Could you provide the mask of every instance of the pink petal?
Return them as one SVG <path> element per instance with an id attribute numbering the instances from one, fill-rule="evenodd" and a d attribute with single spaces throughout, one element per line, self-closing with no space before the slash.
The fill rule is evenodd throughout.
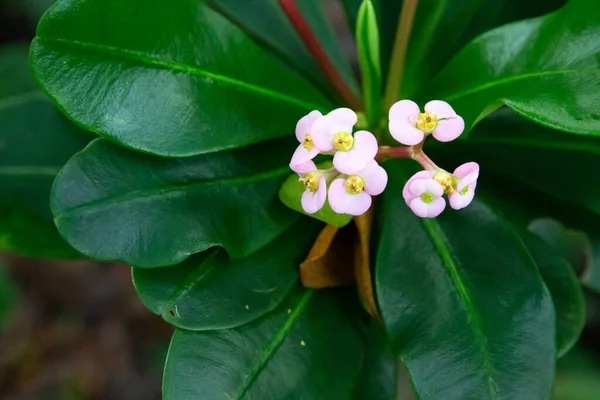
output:
<path id="1" fill-rule="evenodd" d="M 347 108 L 339 108 L 332 111 L 326 115 L 316 120 L 313 124 L 310 132 L 313 143 L 320 151 L 325 152 L 333 149 L 333 137 L 335 133 L 342 132 L 346 132 L 351 133 L 357 121 L 357 116 L 355 112 Z"/>
<path id="2" fill-rule="evenodd" d="M 456 168 L 453 174 L 454 175 L 460 177 L 458 178 L 463 178 L 472 173 L 477 172 L 477 176 L 479 173 L 480 168 L 479 165 L 475 162 L 469 162 L 464 164 L 463 164 Z"/>
<path id="3" fill-rule="evenodd" d="M 444 199 L 440 197 L 435 199 L 429 203 L 425 203 L 419 196 L 411 201 L 409 206 L 414 213 L 418 216 L 422 218 L 430 218 L 437 217 L 444 210 L 446 203 Z"/>
<path id="4" fill-rule="evenodd" d="M 443 197 L 438 197 L 428 204 L 429 208 L 428 215 L 429 218 L 434 218 L 441 214 L 445 208 L 446 206 L 446 202 Z"/>
<path id="5" fill-rule="evenodd" d="M 437 197 L 441 197 L 444 193 L 444 189 L 440 183 L 432 179 L 427 181 L 426 182 L 427 192 L 429 192 L 433 194 Z"/>
<path id="6" fill-rule="evenodd" d="M 426 112 L 431 112 L 437 115 L 439 119 L 453 117 L 457 116 L 456 112 L 453 109 L 448 103 L 443 101 L 438 100 L 434 100 L 427 103 L 424 108 Z"/>
<path id="7" fill-rule="evenodd" d="M 339 172 L 347 174 L 353 174 L 365 168 L 369 162 L 373 160 L 378 150 L 378 144 L 376 138 L 372 133 L 362 130 L 364 131 L 357 131 L 354 135 L 354 144 L 352 149 L 346 152 L 341 151 L 337 151 L 334 156 L 333 163 L 335 167 Z"/>
<path id="8" fill-rule="evenodd" d="M 416 196 L 411 193 L 409 189 L 413 181 L 423 179 L 433 179 L 433 173 L 424 170 L 416 173 L 408 180 L 403 189 L 403 196 L 407 205 L 409 205 L 410 201 L 416 197 Z"/>
<path id="9" fill-rule="evenodd" d="M 290 168 L 295 172 L 296 172 L 301 175 L 303 175 L 309 172 L 315 171 L 318 170 L 317 165 L 316 167 L 315 163 L 311 160 L 308 161 Z"/>
<path id="10" fill-rule="evenodd" d="M 306 134 L 310 134 L 311 128 L 313 124 L 318 118 L 322 116 L 321 112 L 314 110 L 308 114 L 303 117 L 297 122 L 295 132 L 297 139 L 301 144 L 304 139 Z"/>
<path id="11" fill-rule="evenodd" d="M 319 189 L 315 192 L 311 192 L 310 190 L 306 190 L 302 195 L 301 200 L 302 207 L 306 213 L 313 214 L 322 208 L 325 202 L 327 194 L 327 190 L 325 177 L 321 177 L 319 183 Z"/>
<path id="12" fill-rule="evenodd" d="M 461 116 L 456 116 L 449 119 L 441 120 L 438 121 L 435 129 L 432 133 L 434 138 L 441 142 L 448 142 L 453 140 L 457 138 L 461 135 L 464 130 L 464 121 Z"/>
<path id="13" fill-rule="evenodd" d="M 417 104 L 409 100 L 403 100 L 395 103 L 389 110 L 389 130 L 394 139 L 403 144 L 408 145 L 414 145 L 420 143 L 424 138 L 424 133 L 415 127 L 413 122 L 421 112 Z"/>
<path id="14" fill-rule="evenodd" d="M 372 160 L 367 165 L 363 170 L 357 173 L 359 175 L 363 178 L 364 182 L 364 190 L 369 194 L 373 196 L 381 194 L 387 185 L 388 177 L 386 172 L 376 161 Z"/>
<path id="15" fill-rule="evenodd" d="M 454 192 L 448 196 L 450 205 L 453 209 L 458 210 L 464 208 L 470 204 L 474 198 L 475 190 L 473 187 L 469 187 L 469 189 L 466 194 L 462 195 L 458 192 Z"/>
<path id="16" fill-rule="evenodd" d="M 315 148 L 309 151 L 304 148 L 302 144 L 300 144 L 295 151 L 290 162 L 290 168 L 296 172 L 300 172 L 296 168 L 300 165 L 312 160 L 315 156 L 319 154 L 319 149 Z"/>
<path id="17" fill-rule="evenodd" d="M 389 111 L 388 115 L 390 120 L 395 119 L 400 119 L 408 121 L 419 116 L 420 112 L 420 107 L 414 102 L 410 100 L 401 100 L 392 105 Z"/>
<path id="18" fill-rule="evenodd" d="M 345 184 L 346 180 L 342 178 L 335 180 L 331 183 L 328 196 L 329 196 L 329 203 L 334 212 L 341 214 L 348 214 L 356 216 L 363 214 L 368 210 L 372 202 L 371 196 L 367 193 L 363 191 L 355 195 L 349 194 L 346 190 Z"/>
<path id="19" fill-rule="evenodd" d="M 472 187 L 470 186 L 475 186 L 478 176 L 478 172 L 474 172 L 472 173 L 467 175 L 466 177 L 462 178 L 457 186 L 457 191 L 461 191 L 462 190 L 467 186 Z"/>
<path id="20" fill-rule="evenodd" d="M 427 183 L 433 180 L 431 179 L 418 179 L 413 181 L 412 181 L 408 189 L 409 193 L 413 195 L 414 196 L 419 196 L 426 192 L 427 190 Z"/>

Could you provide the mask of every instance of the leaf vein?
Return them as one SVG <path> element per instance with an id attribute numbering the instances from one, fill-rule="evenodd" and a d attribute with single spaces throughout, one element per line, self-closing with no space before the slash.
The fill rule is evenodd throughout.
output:
<path id="1" fill-rule="evenodd" d="M 58 44 L 82 48 L 94 52 L 105 54 L 133 62 L 163 70 L 181 72 L 187 75 L 204 77 L 251 92 L 265 96 L 274 98 L 309 110 L 322 109 L 322 107 L 270 89 L 223 75 L 211 72 L 186 63 L 161 59 L 143 52 L 106 45 L 60 38 L 49 38 L 37 36 L 35 40 L 42 42 Z"/>
<path id="2" fill-rule="evenodd" d="M 490 362 L 491 354 L 487 340 L 482 328 L 481 319 L 478 311 L 475 306 L 468 290 L 463 280 L 460 275 L 459 270 L 448 246 L 447 240 L 441 231 L 438 223 L 431 219 L 420 218 L 423 228 L 432 241 L 451 279 L 458 290 L 463 301 L 471 316 L 467 321 L 467 325 L 471 327 L 479 349 L 483 357 L 483 366 L 488 376 L 488 389 L 492 399 L 497 399 L 497 394 L 496 383 L 493 376 L 494 368 Z"/>
<path id="3" fill-rule="evenodd" d="M 240 400 L 247 392 L 267 363 L 283 343 L 285 339 L 308 304 L 313 295 L 314 291 L 309 289 L 300 299 L 295 307 L 289 315 L 283 325 L 267 344 L 263 351 L 259 355 L 257 363 L 252 367 L 247 375 L 244 383 L 233 397 L 233 399 Z"/>

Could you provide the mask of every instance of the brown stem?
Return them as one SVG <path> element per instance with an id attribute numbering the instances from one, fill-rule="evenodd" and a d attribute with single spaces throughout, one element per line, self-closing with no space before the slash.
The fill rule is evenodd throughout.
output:
<path id="1" fill-rule="evenodd" d="M 388 75 L 388 79 L 384 99 L 384 107 L 388 110 L 398 97 L 403 77 L 405 64 L 406 55 L 415 14 L 417 6 L 418 0 L 405 0 L 400 13 L 398 27 L 396 33 Z"/>
<path id="2" fill-rule="evenodd" d="M 297 5 L 295 0 L 278 0 L 281 7 L 284 12 L 323 72 L 331 82 L 345 103 L 354 110 L 360 110 L 362 107 L 360 100 L 352 91 L 346 83 L 312 31 Z"/>
<path id="3" fill-rule="evenodd" d="M 413 148 L 409 146 L 410 147 L 400 147 L 380 146 L 376 155 L 375 159 L 378 161 L 382 161 L 389 158 L 413 158 Z"/>

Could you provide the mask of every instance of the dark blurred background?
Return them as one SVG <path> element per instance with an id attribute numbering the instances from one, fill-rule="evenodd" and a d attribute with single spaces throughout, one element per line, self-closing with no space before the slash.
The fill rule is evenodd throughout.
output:
<path id="1" fill-rule="evenodd" d="M 7 266 L 0 265 L 0 400 L 48 400 L 59 399 L 146 400 L 159 399 L 163 365 L 172 329 L 157 316 L 152 314 L 143 306 L 133 288 L 129 267 L 121 264 L 103 264 L 87 260 L 71 261 L 41 261 L 18 256 L 0 253 L 0 262 Z M 587 291 L 588 324 L 578 345 L 559 362 L 554 400 L 600 400 L 600 295 Z M 0 0 L 0 46 L 15 42 L 28 42 L 33 38 L 37 21 L 54 0 Z M 333 0 L 321 0 L 328 8 L 338 31 L 344 32 L 345 19 L 338 4 Z M 342 39 L 343 48 L 349 53 L 354 52 L 352 39 L 346 34 Z"/>
<path id="2" fill-rule="evenodd" d="M 78 400 L 82 399 L 123 400 L 147 400 L 160 399 L 162 369 L 172 331 L 171 327 L 144 307 L 133 289 L 130 267 L 119 264 L 103 264 L 87 260 L 71 261 L 42 261 L 0 253 L 0 284 L 0 400 Z M 38 19 L 54 0 L 0 0 L 0 46 L 18 42 L 28 42 L 33 38 Z"/>

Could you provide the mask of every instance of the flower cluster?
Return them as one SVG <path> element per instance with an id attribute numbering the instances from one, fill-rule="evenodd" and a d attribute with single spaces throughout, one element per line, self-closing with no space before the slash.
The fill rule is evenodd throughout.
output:
<path id="1" fill-rule="evenodd" d="M 290 162 L 290 168 L 298 174 L 306 189 L 301 198 L 302 207 L 308 213 L 313 214 L 322 208 L 327 200 L 334 212 L 342 214 L 361 215 L 371 207 L 372 197 L 381 194 L 387 185 L 387 173 L 375 159 L 379 157 L 412 157 L 425 168 L 411 177 L 403 188 L 403 196 L 407 204 L 416 215 L 425 218 L 437 217 L 445 208 L 446 202 L 442 196 L 446 193 L 451 207 L 458 210 L 467 206 L 473 198 L 479 172 L 479 164 L 472 162 L 461 165 L 451 174 L 436 165 L 422 150 L 425 139 L 430 135 L 438 141 L 447 142 L 456 139 L 464 131 L 464 122 L 446 102 L 434 100 L 425 105 L 425 112 L 421 112 L 417 104 L 409 100 L 403 100 L 394 104 L 389 111 L 389 131 L 392 137 L 402 144 L 410 147 L 399 148 L 379 147 L 376 136 L 365 130 L 352 131 L 358 120 L 357 114 L 349 108 L 338 108 L 323 116 L 319 111 L 313 111 L 299 120 L 296 126 L 296 137 L 300 143 Z M 325 170 L 319 170 L 312 160 L 319 154 L 333 155 L 333 167 Z"/>

